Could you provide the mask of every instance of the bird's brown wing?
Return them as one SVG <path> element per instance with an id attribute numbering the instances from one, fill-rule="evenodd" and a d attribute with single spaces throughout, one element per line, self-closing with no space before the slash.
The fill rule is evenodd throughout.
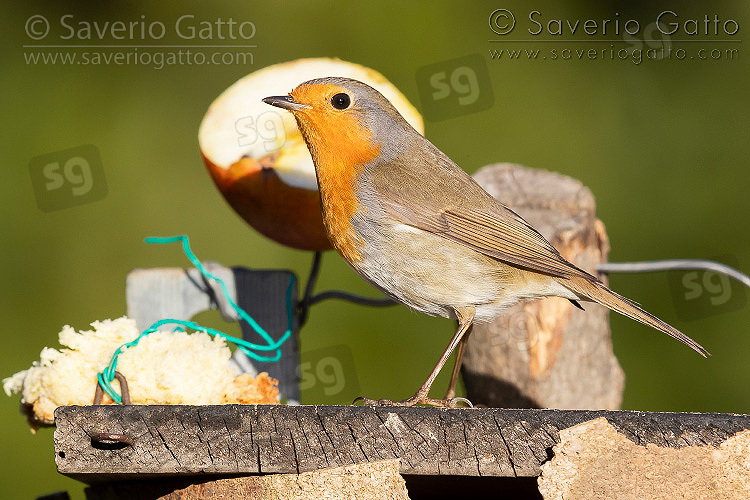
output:
<path id="1" fill-rule="evenodd" d="M 400 222 L 441 236 L 503 261 L 553 276 L 556 281 L 582 298 L 594 301 L 676 338 L 704 356 L 708 355 L 704 348 L 678 330 L 644 310 L 632 301 L 608 289 L 601 281 L 566 261 L 549 242 L 528 224 L 524 219 L 495 199 L 446 156 L 424 138 L 422 143 L 417 139 L 411 142 L 421 148 L 418 152 L 411 150 L 408 155 L 396 156 L 394 160 L 370 167 L 368 180 L 384 211 Z"/>
<path id="2" fill-rule="evenodd" d="M 472 248 L 482 253 L 515 265 L 562 278 L 579 277 L 595 281 L 599 280 L 565 260 L 550 243 L 521 217 L 488 194 L 467 174 L 441 152 L 428 143 L 431 147 L 429 155 L 412 155 L 408 162 L 397 160 L 375 167 L 370 178 L 383 208 L 390 216 L 403 223 L 441 236 Z M 414 157 L 424 159 L 415 164 Z"/>

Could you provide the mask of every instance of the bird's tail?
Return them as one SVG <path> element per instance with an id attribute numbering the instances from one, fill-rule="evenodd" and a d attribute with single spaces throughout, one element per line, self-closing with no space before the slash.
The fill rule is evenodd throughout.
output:
<path id="1" fill-rule="evenodd" d="M 610 309 L 662 332 L 680 341 L 705 357 L 709 354 L 701 345 L 683 333 L 640 307 L 625 297 L 614 292 L 601 283 L 578 277 L 570 278 L 556 278 L 558 282 L 576 294 L 580 296 L 582 300 L 590 300 L 606 306 Z"/>

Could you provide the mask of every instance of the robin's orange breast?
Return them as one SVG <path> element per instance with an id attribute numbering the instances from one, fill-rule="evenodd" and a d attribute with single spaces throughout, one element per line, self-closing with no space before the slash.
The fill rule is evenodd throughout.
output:
<path id="1" fill-rule="evenodd" d="M 302 111 L 296 115 L 298 125 L 308 145 L 315 164 L 324 217 L 324 222 L 330 239 L 335 249 L 350 263 L 361 260 L 360 248 L 363 243 L 352 227 L 352 220 L 359 210 L 363 209 L 357 194 L 358 178 L 365 166 L 378 158 L 380 154 L 380 144 L 375 142 L 371 131 L 358 121 L 355 115 L 328 112 L 316 109 Z M 337 88 L 331 84 L 331 88 L 327 93 L 333 94 L 337 92 Z M 295 95 L 300 101 L 305 102 L 305 95 Z M 317 89 L 316 91 L 325 93 L 327 89 Z"/>

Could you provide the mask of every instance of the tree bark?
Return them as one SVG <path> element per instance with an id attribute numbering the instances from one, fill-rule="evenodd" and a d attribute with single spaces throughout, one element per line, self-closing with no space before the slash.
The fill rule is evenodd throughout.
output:
<path id="1" fill-rule="evenodd" d="M 475 325 L 468 341 L 462 371 L 468 398 L 474 403 L 494 407 L 543 408 L 616 409 L 620 407 L 624 386 L 624 374 L 613 353 L 609 327 L 609 312 L 605 307 L 592 303 L 583 303 L 584 311 L 577 309 L 566 299 L 554 297 L 519 303 L 488 324 Z M 523 217 L 554 245 L 561 255 L 582 269 L 596 276 L 596 265 L 606 261 L 609 246 L 604 224 L 595 216 L 595 202 L 592 193 L 577 180 L 558 174 L 511 164 L 494 164 L 480 169 L 474 177 L 487 191 Z"/>

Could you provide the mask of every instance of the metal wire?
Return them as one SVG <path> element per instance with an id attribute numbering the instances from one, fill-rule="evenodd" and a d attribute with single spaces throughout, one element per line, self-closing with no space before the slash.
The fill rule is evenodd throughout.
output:
<path id="1" fill-rule="evenodd" d="M 666 260 L 633 262 L 619 262 L 602 263 L 597 266 L 597 271 L 604 274 L 621 273 L 637 273 L 658 272 L 672 270 L 702 270 L 715 272 L 726 275 L 750 287 L 750 276 L 720 262 L 698 259 L 670 259 Z M 311 271 L 307 282 L 302 300 L 299 305 L 300 309 L 300 324 L 304 324 L 308 317 L 310 307 L 325 300 L 335 299 L 348 301 L 356 304 L 374 307 L 382 307 L 396 305 L 396 302 L 388 298 L 375 298 L 365 297 L 338 290 L 325 291 L 313 296 L 313 290 L 319 274 L 321 259 L 321 252 L 316 252 L 314 256 Z"/>
<path id="2" fill-rule="evenodd" d="M 313 261 L 302 298 L 298 305 L 299 313 L 299 326 L 304 325 L 309 317 L 309 311 L 311 306 L 316 304 L 325 300 L 335 299 L 347 301 L 355 304 L 376 307 L 382 307 L 396 305 L 398 303 L 388 298 L 373 298 L 361 296 L 347 292 L 336 290 L 326 291 L 313 295 L 315 285 L 319 276 L 322 256 L 322 252 L 314 252 Z"/>
<path id="3" fill-rule="evenodd" d="M 394 305 L 398 303 L 388 298 L 373 298 L 361 296 L 337 290 L 332 290 L 319 293 L 311 298 L 309 304 L 313 305 L 322 301 L 332 299 L 336 299 L 348 301 L 356 304 L 374 307 L 382 307 Z"/>
<path id="4" fill-rule="evenodd" d="M 711 271 L 726 275 L 744 284 L 745 286 L 750 287 L 750 276 L 747 275 L 727 265 L 714 261 L 698 259 L 668 259 L 670 260 L 647 261 L 638 262 L 606 263 L 598 264 L 597 271 L 605 274 L 614 273 L 634 273 L 655 272 L 671 270 L 702 270 Z"/>
<path id="5" fill-rule="evenodd" d="M 306 322 L 309 316 L 309 309 L 311 305 L 312 294 L 319 275 L 321 260 L 322 256 L 322 252 L 316 251 L 313 256 L 313 260 L 310 272 L 306 284 L 303 296 L 298 305 L 299 317 L 299 327 L 303 326 Z"/>

